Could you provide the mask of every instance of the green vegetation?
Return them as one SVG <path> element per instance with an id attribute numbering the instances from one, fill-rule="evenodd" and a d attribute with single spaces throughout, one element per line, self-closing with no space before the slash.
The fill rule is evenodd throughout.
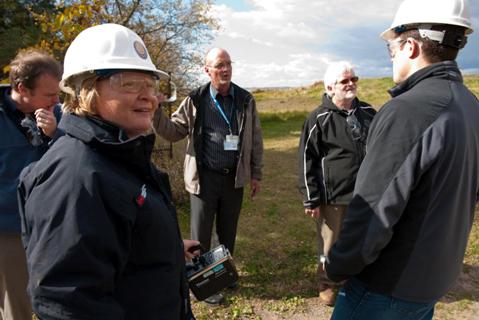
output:
<path id="1" fill-rule="evenodd" d="M 256 89 L 253 93 L 258 104 L 258 109 L 263 113 L 293 112 L 294 111 L 311 111 L 319 104 L 324 93 L 323 82 L 318 82 L 308 87 L 272 90 L 268 90 Z M 367 78 L 359 80 L 358 87 L 358 95 L 360 99 L 369 103 L 377 109 L 378 109 L 391 98 L 388 93 L 388 89 L 392 88 L 394 84 L 391 78 Z M 464 82 L 472 92 L 479 96 L 479 76 L 475 75 L 469 75 L 464 77 Z"/>
<path id="2" fill-rule="evenodd" d="M 217 20 L 209 14 L 213 0 L 165 0 L 145 1 L 117 0 L 113 1 L 105 0 L 2 0 L 0 4 L 0 43 L 0 82 L 7 82 L 8 64 L 18 51 L 32 47 L 39 48 L 50 53 L 60 61 L 63 61 L 64 54 L 72 41 L 81 31 L 89 27 L 103 23 L 117 23 L 128 27 L 140 35 L 148 49 L 149 56 L 157 67 L 175 75 L 175 82 L 180 92 L 188 92 L 187 88 L 196 78 L 196 73 L 190 72 L 203 62 L 203 48 L 212 38 L 212 32 L 219 27 Z"/>
<path id="3" fill-rule="evenodd" d="M 296 111 L 298 112 L 267 113 L 261 114 L 261 121 L 263 133 L 264 140 L 277 139 L 283 137 L 288 133 L 293 135 L 297 134 L 299 140 L 299 136 L 302 124 L 307 116 L 307 112 L 302 112 Z"/>

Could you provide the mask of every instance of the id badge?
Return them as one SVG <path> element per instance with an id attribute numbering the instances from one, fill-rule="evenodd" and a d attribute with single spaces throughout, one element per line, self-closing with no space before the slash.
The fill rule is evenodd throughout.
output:
<path id="1" fill-rule="evenodd" d="M 227 151 L 237 151 L 238 149 L 239 140 L 239 136 L 235 135 L 226 135 L 226 139 L 224 142 L 224 150 Z"/>

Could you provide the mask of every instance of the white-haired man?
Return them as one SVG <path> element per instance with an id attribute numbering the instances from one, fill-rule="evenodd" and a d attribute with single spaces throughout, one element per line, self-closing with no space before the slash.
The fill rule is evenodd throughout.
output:
<path id="1" fill-rule="evenodd" d="M 347 206 L 352 197 L 357 172 L 365 153 L 365 144 L 369 126 L 376 112 L 369 104 L 361 101 L 357 98 L 357 84 L 358 78 L 355 74 L 353 66 L 347 61 L 330 64 L 325 74 L 324 79 L 325 92 L 321 105 L 312 112 L 305 121 L 302 132 L 299 151 L 299 184 L 303 197 L 303 203 L 306 214 L 316 219 L 318 238 L 318 257 L 326 255 L 337 238 Z M 335 284 L 325 277 L 322 267 L 318 267 L 319 289 L 319 296 L 322 302 L 329 306 L 334 305 L 335 299 Z"/>

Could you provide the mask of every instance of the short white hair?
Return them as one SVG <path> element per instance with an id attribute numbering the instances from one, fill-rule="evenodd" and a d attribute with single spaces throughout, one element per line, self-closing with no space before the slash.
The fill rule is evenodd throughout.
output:
<path id="1" fill-rule="evenodd" d="M 328 67 L 325 73 L 323 81 L 324 83 L 325 90 L 328 91 L 328 86 L 333 86 L 341 75 L 345 72 L 350 72 L 355 74 L 353 65 L 350 62 L 346 61 L 338 61 L 340 62 L 331 63 Z"/>

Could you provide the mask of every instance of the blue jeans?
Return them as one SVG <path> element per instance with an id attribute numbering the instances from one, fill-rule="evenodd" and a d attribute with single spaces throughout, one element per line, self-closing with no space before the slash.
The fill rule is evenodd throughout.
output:
<path id="1" fill-rule="evenodd" d="M 339 292 L 331 320 L 344 320 L 348 319 L 361 320 L 432 320 L 434 312 L 434 308 L 437 301 L 425 302 L 414 302 L 395 298 L 391 296 L 368 291 L 361 282 L 353 278 L 347 282 Z"/>

